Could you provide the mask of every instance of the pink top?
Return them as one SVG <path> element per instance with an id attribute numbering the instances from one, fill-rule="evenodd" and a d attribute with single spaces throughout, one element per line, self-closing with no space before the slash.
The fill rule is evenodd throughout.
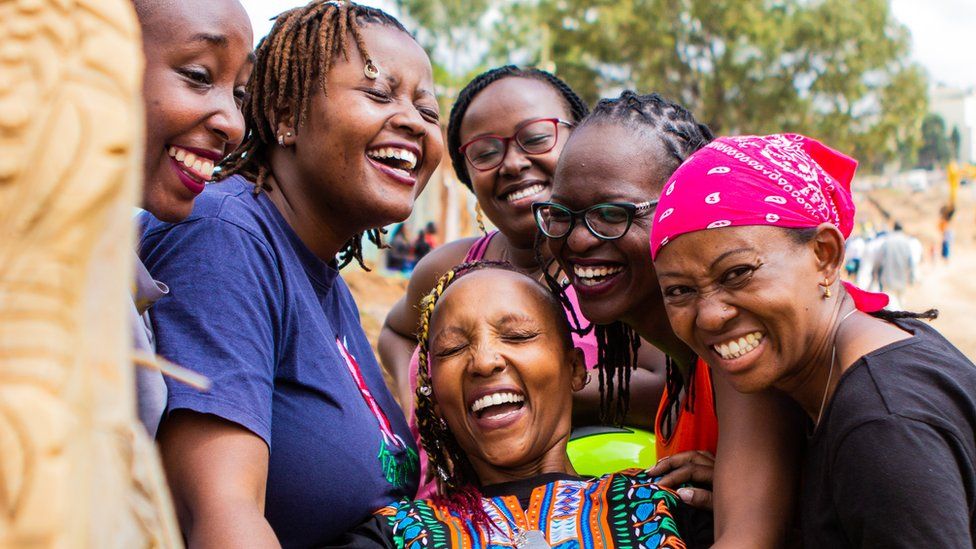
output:
<path id="1" fill-rule="evenodd" d="M 417 495 L 417 499 L 427 499 L 434 495 L 436 488 L 436 481 L 426 482 L 427 474 L 427 456 L 420 444 L 419 430 L 414 409 L 410 411 L 409 420 L 410 430 L 418 444 L 420 461 L 420 487 Z M 587 369 L 592 370 L 596 365 L 598 356 L 597 343 L 595 335 L 592 331 L 584 336 L 580 336 L 574 332 L 572 336 L 574 345 L 583 351 Z M 478 239 L 472 246 L 465 258 L 464 262 L 478 261 L 483 259 L 491 241 L 499 231 L 495 230 Z M 415 392 L 419 366 L 419 347 L 416 347 L 410 360 L 410 375 L 411 389 Z M 579 308 L 577 295 L 571 284 L 566 290 L 567 297 L 572 305 L 577 318 L 586 321 Z"/>

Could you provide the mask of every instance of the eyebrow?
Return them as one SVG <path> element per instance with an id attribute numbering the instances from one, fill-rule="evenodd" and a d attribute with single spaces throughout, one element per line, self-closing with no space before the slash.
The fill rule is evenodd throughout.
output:
<path id="1" fill-rule="evenodd" d="M 224 48 L 228 46 L 228 39 L 226 35 L 211 33 L 198 33 L 191 37 L 190 42 L 203 42 L 217 47 Z M 256 53 L 252 50 L 248 53 L 247 60 L 252 64 L 256 63 Z"/>
<path id="2" fill-rule="evenodd" d="M 719 255 L 716 259 L 711 262 L 708 269 L 711 270 L 715 268 L 715 266 L 728 257 L 737 254 L 747 252 L 754 251 L 754 248 L 748 247 L 743 247 L 727 251 Z M 680 277 L 685 276 L 684 273 L 672 271 L 657 271 L 657 275 L 660 277 Z"/>

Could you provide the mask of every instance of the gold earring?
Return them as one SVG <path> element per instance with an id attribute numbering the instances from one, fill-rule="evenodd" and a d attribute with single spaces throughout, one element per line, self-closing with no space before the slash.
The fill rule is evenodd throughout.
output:
<path id="1" fill-rule="evenodd" d="M 476 222 L 480 230 L 484 234 L 488 234 L 484 223 L 484 216 L 483 211 L 480 206 L 480 203 L 476 202 L 475 206 L 476 218 Z"/>
<path id="2" fill-rule="evenodd" d="M 824 282 L 819 285 L 823 287 L 823 299 L 829 299 L 832 295 L 830 287 L 831 283 L 829 279 L 825 277 Z"/>

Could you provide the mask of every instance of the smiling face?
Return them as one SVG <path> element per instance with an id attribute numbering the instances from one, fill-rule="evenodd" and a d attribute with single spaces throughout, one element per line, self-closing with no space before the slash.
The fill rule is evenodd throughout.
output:
<path id="1" fill-rule="evenodd" d="M 437 414 L 443 418 L 483 484 L 506 480 L 520 474 L 538 474 L 546 463 L 567 464 L 566 445 L 571 427 L 572 391 L 582 389 L 584 372 L 581 351 L 572 347 L 562 311 L 535 281 L 519 273 L 496 269 L 487 269 L 468 273 L 448 287 L 436 305 L 430 324 L 431 381 Z"/>
<path id="2" fill-rule="evenodd" d="M 547 240 L 550 250 L 574 286 L 584 315 L 593 322 L 607 324 L 619 320 L 632 324 L 639 318 L 660 307 L 660 294 L 650 257 L 649 232 L 654 210 L 636 214 L 629 230 L 623 237 L 610 241 L 599 240 L 579 222 L 565 238 Z M 672 163 L 664 158 L 661 143 L 653 137 L 625 126 L 600 122 L 579 128 L 566 145 L 556 173 L 552 201 L 574 210 L 580 210 L 603 202 L 622 202 L 639 203 L 657 199 Z"/>
<path id="3" fill-rule="evenodd" d="M 289 163 L 301 183 L 301 191 L 322 213 L 321 218 L 337 232 L 350 235 L 368 229 L 404 220 L 410 214 L 414 202 L 440 161 L 443 150 L 431 65 L 425 52 L 409 35 L 398 29 L 383 24 L 368 24 L 360 30 L 366 46 L 379 74 L 375 80 L 365 77 L 363 60 L 351 37 L 347 38 L 351 44 L 348 59 L 338 58 L 328 74 L 325 94 L 321 90 L 314 94 L 305 123 L 296 129 L 285 123 L 279 124 L 276 134 L 294 133 L 294 139 L 287 141 L 288 147 L 274 149 L 275 158 Z"/>
<path id="4" fill-rule="evenodd" d="M 820 268 L 814 242 L 802 244 L 796 242 L 786 229 L 761 226 L 744 226 L 705 230 L 681 235 L 662 248 L 655 263 L 671 324 L 676 334 L 710 365 L 726 372 L 735 388 L 741 392 L 756 392 L 770 387 L 789 388 L 800 371 L 822 347 L 834 301 L 823 299 L 820 284 L 825 278 L 837 278 L 831 269 Z"/>
<path id="5" fill-rule="evenodd" d="M 144 167 L 143 207 L 160 220 L 176 222 L 190 214 L 193 201 L 212 177 L 214 166 L 242 140 L 245 126 L 240 107 L 252 66 L 251 54 L 253 37 L 248 17 L 237 0 L 216 0 L 205 2 L 186 0 L 173 0 L 140 7 L 146 62 L 143 85 L 146 113 L 146 137 Z"/>
<path id="6" fill-rule="evenodd" d="M 467 162 L 467 168 L 475 195 L 485 214 L 510 240 L 531 246 L 536 232 L 531 210 L 531 203 L 548 200 L 557 161 L 572 128 L 561 124 L 557 126 L 558 139 L 554 147 L 544 154 L 526 154 L 514 142 L 510 142 L 503 163 L 498 167 L 485 171 L 480 171 Z M 510 137 L 525 122 L 542 118 L 557 118 L 568 121 L 573 119 L 564 99 L 550 84 L 533 78 L 507 77 L 492 83 L 477 95 L 470 104 L 460 125 L 460 142 L 465 144 L 478 137 L 488 135 Z"/>

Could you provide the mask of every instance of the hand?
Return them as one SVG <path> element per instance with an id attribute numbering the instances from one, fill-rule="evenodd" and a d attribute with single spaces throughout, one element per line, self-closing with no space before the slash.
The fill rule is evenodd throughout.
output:
<path id="1" fill-rule="evenodd" d="M 675 489 L 679 497 L 686 503 L 697 508 L 711 510 L 713 506 L 711 486 L 713 482 L 715 459 L 713 454 L 703 451 L 689 451 L 663 458 L 654 466 L 646 471 L 653 476 L 661 476 L 658 482 L 659 485 Z M 708 485 L 708 489 L 681 485 L 691 483 Z"/>

